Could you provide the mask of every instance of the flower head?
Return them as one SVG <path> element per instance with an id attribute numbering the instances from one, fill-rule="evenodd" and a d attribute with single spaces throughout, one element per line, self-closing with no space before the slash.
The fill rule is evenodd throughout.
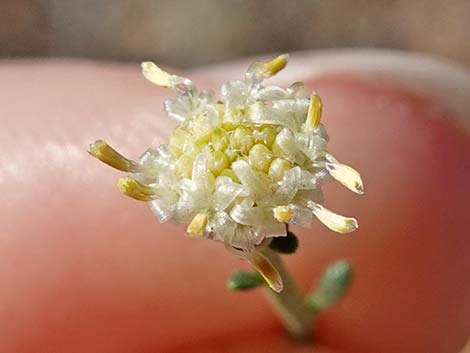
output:
<path id="1" fill-rule="evenodd" d="M 328 137 L 321 122 L 322 100 L 314 93 L 308 97 L 301 82 L 297 82 L 286 88 L 262 85 L 263 81 L 284 68 L 288 59 L 287 55 L 282 55 L 269 62 L 258 62 L 251 65 L 242 79 L 227 82 L 221 88 L 219 100 L 212 92 L 198 89 L 189 79 L 169 74 L 150 62 L 142 63 L 143 75 L 153 83 L 176 91 L 176 98 L 165 102 L 164 107 L 169 117 L 178 122 L 168 144 L 149 149 L 136 162 L 125 158 L 103 141 L 98 141 L 91 145 L 89 152 L 103 162 L 130 175 L 119 179 L 118 186 L 124 194 L 138 200 L 147 201 L 151 209 L 160 220 L 188 224 L 186 233 L 190 236 L 208 238 L 224 242 L 227 248 L 249 261 L 275 291 L 282 291 L 282 281 L 278 272 L 260 250 L 270 242 L 270 238 L 286 236 L 286 224 L 309 227 L 314 217 L 336 232 L 349 233 L 358 227 L 356 219 L 341 216 L 322 206 L 321 186 L 332 178 L 358 194 L 364 193 L 361 178 L 355 170 L 334 158 L 326 149 Z"/>

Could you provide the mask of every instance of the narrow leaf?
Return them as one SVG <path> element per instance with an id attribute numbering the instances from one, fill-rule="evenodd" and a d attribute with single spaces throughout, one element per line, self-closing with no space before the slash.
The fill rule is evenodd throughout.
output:
<path id="1" fill-rule="evenodd" d="M 327 309 L 339 301 L 344 295 L 349 287 L 352 276 L 352 270 L 350 264 L 344 260 L 340 260 L 327 267 L 323 275 L 319 281 L 316 287 L 313 291 L 306 299 L 307 306 L 312 310 L 317 311 L 321 311 Z"/>
<path id="2" fill-rule="evenodd" d="M 227 287 L 231 290 L 238 291 L 250 290 L 259 286 L 265 284 L 265 282 L 261 275 L 256 272 L 239 271 L 232 274 L 227 283 Z"/>

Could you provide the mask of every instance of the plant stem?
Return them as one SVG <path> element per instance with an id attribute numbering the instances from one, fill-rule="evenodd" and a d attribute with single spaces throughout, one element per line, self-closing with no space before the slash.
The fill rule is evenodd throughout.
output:
<path id="1" fill-rule="evenodd" d="M 306 304 L 305 299 L 284 264 L 280 256 L 274 251 L 270 249 L 266 249 L 262 252 L 269 259 L 279 272 L 284 282 L 284 288 L 279 294 L 268 288 L 265 289 L 278 315 L 282 321 L 285 327 L 292 337 L 299 340 L 308 340 L 312 338 L 312 328 L 315 312 L 308 308 Z"/>

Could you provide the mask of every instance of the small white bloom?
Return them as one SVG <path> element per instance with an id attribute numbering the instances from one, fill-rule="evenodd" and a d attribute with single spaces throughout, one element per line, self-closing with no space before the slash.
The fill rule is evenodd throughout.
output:
<path id="1" fill-rule="evenodd" d="M 148 201 L 151 209 L 160 220 L 187 224 L 187 235 L 213 239 L 223 242 L 227 248 L 249 261 L 275 291 L 281 291 L 283 286 L 279 273 L 260 250 L 273 237 L 285 236 L 287 223 L 309 228 L 313 215 L 331 229 L 340 233 L 349 233 L 357 228 L 357 220 L 338 215 L 322 206 L 321 185 L 333 178 L 360 195 L 364 192 L 359 172 L 337 161 L 326 149 L 328 137 L 321 121 L 322 101 L 315 92 L 309 99 L 301 82 L 296 82 L 286 89 L 262 85 L 264 79 L 271 77 L 285 67 L 288 57 L 283 54 L 269 62 L 258 62 L 251 65 L 243 79 L 228 82 L 221 87 L 219 101 L 211 91 L 201 91 L 188 79 L 167 73 L 151 62 L 142 63 L 142 70 L 145 77 L 154 84 L 176 90 L 176 99 L 165 101 L 164 107 L 168 115 L 179 124 L 173 132 L 169 144 L 147 150 L 137 162 L 126 159 L 103 141 L 98 141 L 90 146 L 89 153 L 107 164 L 132 175 L 120 179 L 118 186 L 124 194 L 141 201 Z"/>

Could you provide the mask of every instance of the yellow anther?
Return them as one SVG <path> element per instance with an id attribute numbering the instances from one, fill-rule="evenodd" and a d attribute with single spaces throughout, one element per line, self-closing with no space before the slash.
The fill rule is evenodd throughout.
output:
<path id="1" fill-rule="evenodd" d="M 288 223 L 292 218 L 294 214 L 293 210 L 288 206 L 278 206 L 273 209 L 273 214 L 275 219 L 276 219 L 280 222 Z"/>
<path id="2" fill-rule="evenodd" d="M 167 87 L 167 88 L 172 86 L 170 80 L 172 75 L 161 69 L 153 62 L 142 62 L 141 66 L 144 77 L 151 82 L 159 86 L 163 87 Z"/>
<path id="3" fill-rule="evenodd" d="M 140 201 L 149 201 L 154 199 L 156 195 L 154 190 L 148 185 L 142 183 L 134 178 L 130 177 L 124 177 L 119 179 L 117 185 L 121 192 L 125 195 Z"/>
<path id="4" fill-rule="evenodd" d="M 274 59 L 266 63 L 266 65 L 269 75 L 272 76 L 276 74 L 280 71 L 286 66 L 288 59 L 288 54 L 284 54 L 280 55 Z"/>
<path id="5" fill-rule="evenodd" d="M 260 77 L 267 78 L 271 77 L 276 74 L 280 71 L 286 66 L 288 59 L 288 54 L 282 54 L 272 60 L 268 62 L 259 62 L 255 63 L 252 67 L 255 71 L 256 75 Z"/>
<path id="6" fill-rule="evenodd" d="M 321 118 L 323 105 L 320 96 L 319 96 L 315 93 L 313 93 L 311 97 L 310 102 L 309 108 L 308 110 L 306 123 L 311 127 L 315 128 L 319 125 Z"/>
<path id="7" fill-rule="evenodd" d="M 195 216 L 194 217 L 188 226 L 186 231 L 188 235 L 197 236 L 202 236 L 204 233 L 204 231 L 208 221 L 208 215 L 204 213 L 200 213 Z"/>
<path id="8" fill-rule="evenodd" d="M 104 141 L 102 140 L 98 140 L 90 145 L 88 150 L 89 154 L 98 159 L 104 163 L 116 169 L 126 172 L 139 172 L 142 170 L 142 166 L 138 163 L 128 159 L 121 155 Z"/>

